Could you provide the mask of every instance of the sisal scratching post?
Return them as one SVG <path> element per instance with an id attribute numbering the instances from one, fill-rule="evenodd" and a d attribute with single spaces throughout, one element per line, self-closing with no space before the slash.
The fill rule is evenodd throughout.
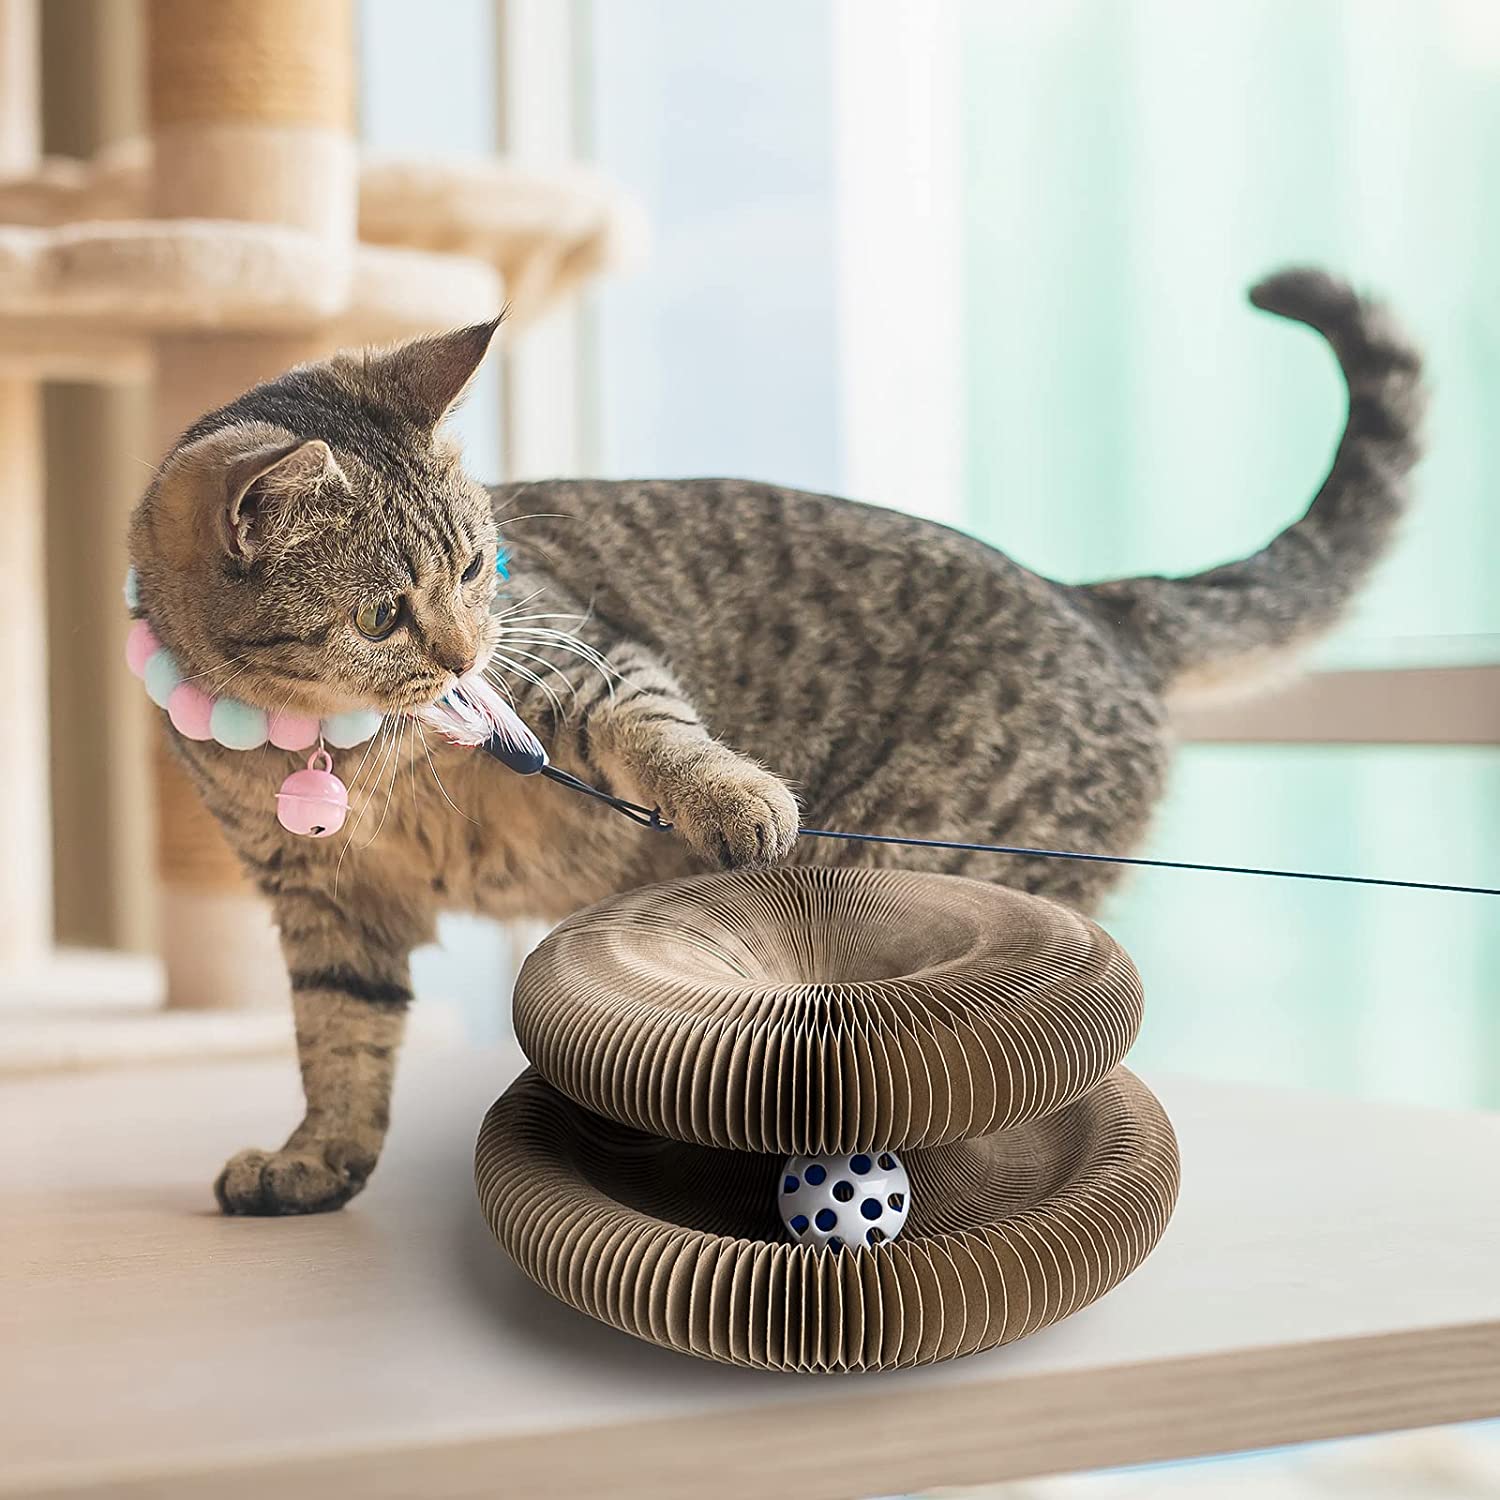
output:
<path id="1" fill-rule="evenodd" d="M 351 0 L 214 0 L 149 0 L 149 106 L 153 149 L 152 208 L 157 218 L 235 220 L 285 226 L 315 236 L 335 311 L 346 301 L 353 266 L 357 211 L 357 169 L 353 131 L 353 14 Z M 243 883 L 236 862 L 184 775 L 162 745 L 156 753 L 163 954 L 169 1007 L 222 1007 L 285 1004 L 285 976 L 267 910 Z M 155 446 L 162 453 L 204 411 L 301 361 L 326 354 L 337 342 L 331 324 L 256 333 L 179 332 L 156 339 Z"/>
<path id="2" fill-rule="evenodd" d="M 728 1364 L 806 1373 L 878 1370 L 924 1364 L 996 1348 L 1077 1312 L 1127 1278 L 1161 1239 L 1176 1200 L 1180 1164 L 1171 1125 L 1151 1091 L 1120 1065 L 1142 1021 L 1142 987 L 1128 956 L 1093 922 L 1051 901 L 967 879 L 895 870 L 792 866 L 764 872 L 711 875 L 628 892 L 567 919 L 528 958 L 515 989 L 515 1033 L 533 1065 L 488 1112 L 476 1148 L 476 1188 L 494 1235 L 527 1275 L 568 1305 L 649 1342 Z M 800 1210 L 808 1187 L 827 1196 L 823 1208 Z"/>
<path id="3" fill-rule="evenodd" d="M 13 706 L 0 742 L 0 778 L 9 798 L 6 857 L 0 864 L 0 963 L 39 961 L 51 944 L 51 839 L 49 813 L 44 575 L 42 545 L 44 503 L 40 395 L 36 381 L 0 374 L 0 585 L 6 605 L 6 626 L 0 634 L 0 674 Z M 0 0 L 0 176 L 25 173 L 35 165 L 39 150 L 37 12 L 34 0 Z"/>
<path id="4" fill-rule="evenodd" d="M 144 1030 L 137 1010 L 108 1021 L 92 1013 L 98 990 L 122 990 L 93 960 L 75 981 L 50 948 L 43 582 L 37 383 L 50 379 L 149 388 L 151 441 L 160 454 L 202 413 L 295 364 L 345 346 L 391 342 L 491 318 L 504 305 L 506 276 L 525 276 L 528 297 L 509 329 L 633 249 L 637 214 L 608 184 L 580 169 L 538 171 L 504 161 L 358 160 L 353 131 L 354 0 L 135 0 L 44 9 L 40 0 L 0 0 L 0 585 L 6 592 L 9 625 L 0 655 L 17 708 L 0 749 L 13 806 L 0 900 L 0 1065 L 60 1066 L 152 1051 L 283 1042 L 285 976 L 265 907 L 243 884 L 233 859 L 174 762 L 136 742 L 162 718 L 133 688 L 111 645 L 108 680 L 133 695 L 122 711 L 110 690 L 89 694 L 72 647 L 54 666 L 70 684 L 52 746 L 77 776 L 80 705 L 92 734 L 103 708 L 110 776 L 93 775 L 87 799 L 64 795 L 58 850 L 105 864 L 90 892 L 69 872 L 70 919 L 84 906 L 114 909 L 133 940 L 158 927 L 170 1006 L 178 1010 L 270 1008 L 237 1017 L 179 1014 Z M 93 17 L 92 46 L 110 53 L 105 77 L 134 91 L 134 40 L 142 36 L 149 139 L 117 139 L 93 161 L 37 158 L 37 16 L 44 15 L 55 41 L 82 12 Z M 75 56 L 54 45 L 47 102 L 64 116 L 98 84 Z M 81 1001 L 76 1029 L 29 1008 L 41 993 Z M 160 881 L 140 880 L 134 852 L 156 823 Z M 132 963 L 119 976 L 132 993 L 158 987 Z M 84 444 L 76 467 L 97 478 L 100 454 Z M 72 537 L 66 514 L 47 517 L 65 549 Z M 53 574 L 75 582 L 63 556 L 52 557 Z M 547 285 L 526 269 L 553 266 Z"/>

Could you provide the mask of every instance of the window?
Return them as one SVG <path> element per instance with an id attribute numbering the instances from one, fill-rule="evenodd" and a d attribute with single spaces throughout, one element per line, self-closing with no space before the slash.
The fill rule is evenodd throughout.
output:
<path id="1" fill-rule="evenodd" d="M 1185 747 L 1149 852 L 1172 857 L 1493 884 L 1500 787 L 1500 609 L 1490 580 L 1500 541 L 1493 425 L 1500 338 L 1486 258 L 1489 163 L 1500 137 L 1500 31 L 1488 0 L 1406 6 L 1353 0 L 929 5 L 890 0 L 711 8 L 683 0 L 614 0 L 580 12 L 588 64 L 579 72 L 596 160 L 646 200 L 656 239 L 649 268 L 602 291 L 596 322 L 594 467 L 607 474 L 740 473 L 895 504 L 969 529 L 1038 570 L 1070 581 L 1132 572 L 1193 571 L 1253 550 L 1293 518 L 1316 491 L 1343 423 L 1344 397 L 1331 358 L 1315 337 L 1252 312 L 1242 294 L 1261 273 L 1294 261 L 1322 261 L 1387 296 L 1426 349 L 1438 394 L 1418 502 L 1395 555 L 1314 665 L 1355 674 L 1190 722 L 1189 733 L 1228 742 Z M 1140 1057 L 1189 1069 L 1451 1103 L 1500 1101 L 1480 999 L 1500 971 L 1485 900 L 1216 877 L 1140 873 L 1103 914 L 1141 963 L 1152 999 Z M 1407 738 L 1478 741 L 1467 746 L 1382 744 Z"/>

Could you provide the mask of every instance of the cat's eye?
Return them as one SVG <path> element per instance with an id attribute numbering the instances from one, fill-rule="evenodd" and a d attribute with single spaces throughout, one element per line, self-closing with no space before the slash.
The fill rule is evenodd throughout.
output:
<path id="1" fill-rule="evenodd" d="M 469 583 L 478 577 L 484 562 L 484 554 L 481 550 L 475 554 L 461 575 L 462 582 Z"/>
<path id="2" fill-rule="evenodd" d="M 384 599 L 363 604 L 354 614 L 354 623 L 359 632 L 369 640 L 378 641 L 388 637 L 399 621 L 402 602 L 398 599 Z"/>

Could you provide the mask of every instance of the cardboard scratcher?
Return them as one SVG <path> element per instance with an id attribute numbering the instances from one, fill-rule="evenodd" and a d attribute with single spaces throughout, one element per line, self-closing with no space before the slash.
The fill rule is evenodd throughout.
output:
<path id="1" fill-rule="evenodd" d="M 1096 924 L 1054 903 L 974 881 L 908 872 L 814 867 L 707 876 L 631 892 L 570 917 L 528 959 L 516 988 L 516 1032 L 534 1066 L 491 1109 L 480 1132 L 475 1171 L 483 1209 L 500 1243 L 534 1281 L 581 1311 L 665 1347 L 737 1364 L 802 1372 L 880 1369 L 932 1362 L 1003 1344 L 1078 1310 L 1129 1275 L 1160 1238 L 1176 1198 L 1179 1158 L 1170 1125 L 1151 1092 L 1118 1064 L 1140 1025 L 1142 991 L 1130 960 Z M 776 1208 L 784 1155 L 899 1151 L 912 1178 L 910 1219 L 898 1237 L 872 1247 L 821 1250 L 788 1241 Z"/>

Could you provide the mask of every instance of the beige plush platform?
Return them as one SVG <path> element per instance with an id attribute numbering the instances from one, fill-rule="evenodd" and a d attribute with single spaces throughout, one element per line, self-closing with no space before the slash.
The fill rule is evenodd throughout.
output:
<path id="1" fill-rule="evenodd" d="M 359 160 L 357 213 L 359 242 L 472 258 L 492 265 L 517 295 L 519 319 L 535 317 L 590 275 L 640 258 L 648 232 L 639 205 L 598 173 L 577 163 L 540 170 L 500 158 L 418 159 L 367 151 Z M 149 141 L 119 142 L 90 161 L 48 157 L 24 175 L 0 179 L 0 223 L 44 229 L 150 219 L 152 156 Z"/>
<path id="2" fill-rule="evenodd" d="M 51 158 L 24 176 L 0 180 L 0 368 L 55 376 L 136 379 L 147 366 L 149 335 L 213 330 L 264 333 L 327 321 L 334 343 L 395 339 L 488 317 L 508 299 L 518 324 L 537 318 L 594 274 L 640 255 L 645 230 L 636 204 L 582 166 L 542 174 L 503 160 L 425 161 L 371 155 L 358 166 L 358 241 L 334 254 L 323 236 L 273 223 L 151 217 L 151 152 L 146 142 L 130 142 L 89 163 Z"/>
<path id="3" fill-rule="evenodd" d="M 137 333 L 206 331 L 268 332 L 299 329 L 311 321 L 341 319 L 367 339 L 402 336 L 489 316 L 503 301 L 500 278 L 489 264 L 473 258 L 385 246 L 358 245 L 350 258 L 333 254 L 313 235 L 276 225 L 205 220 L 81 224 L 52 229 L 0 226 L 0 319 L 37 318 L 54 324 L 102 322 Z"/>

